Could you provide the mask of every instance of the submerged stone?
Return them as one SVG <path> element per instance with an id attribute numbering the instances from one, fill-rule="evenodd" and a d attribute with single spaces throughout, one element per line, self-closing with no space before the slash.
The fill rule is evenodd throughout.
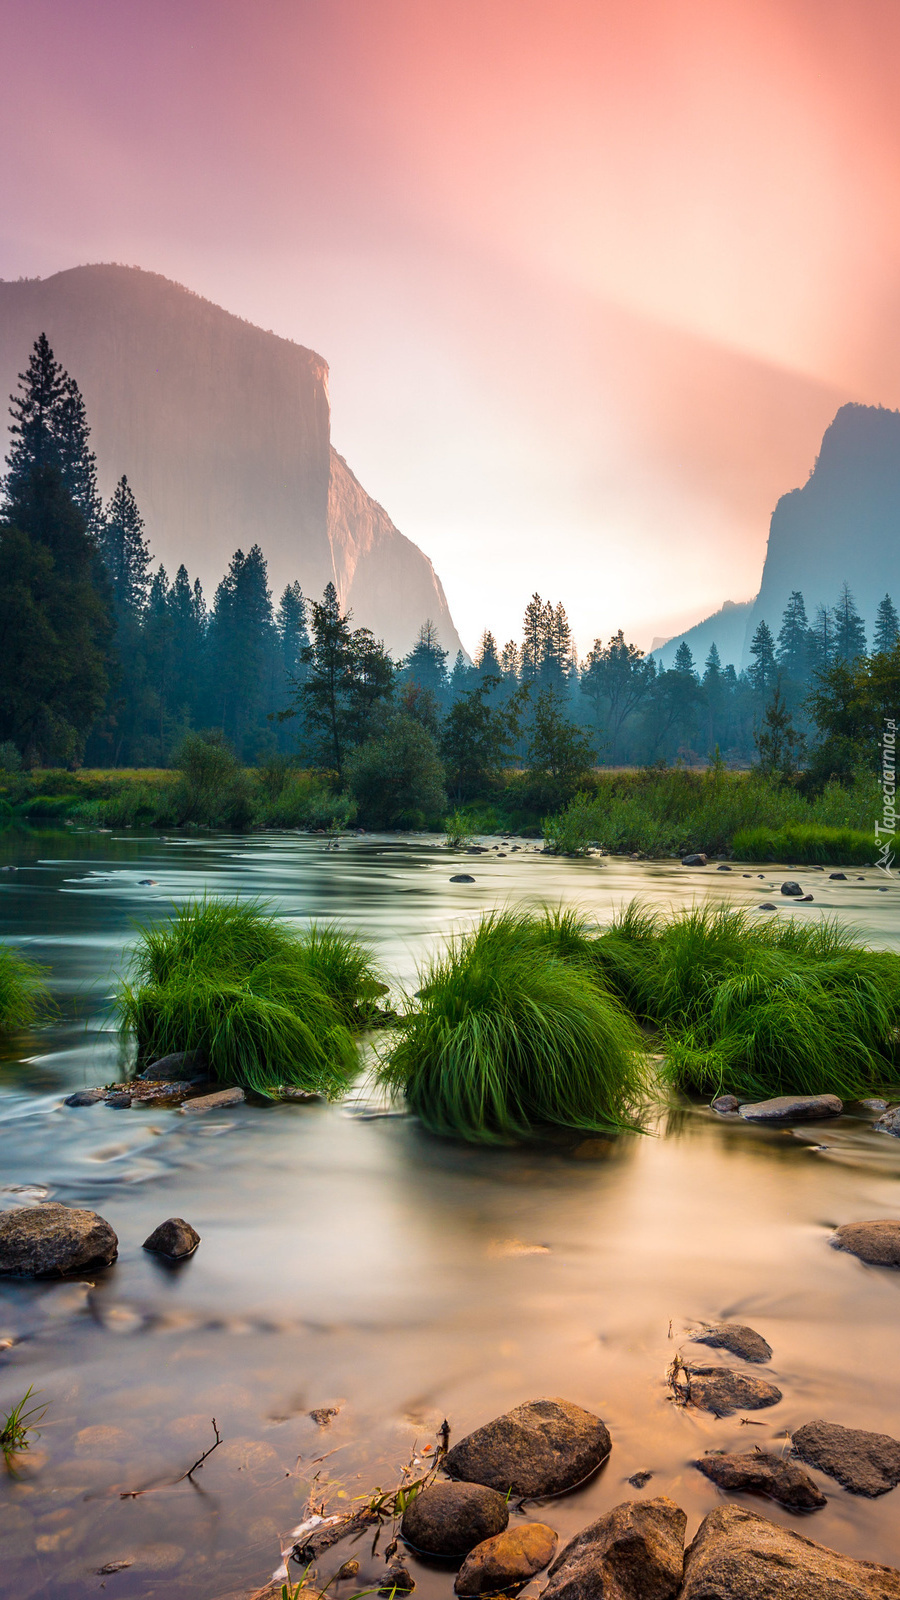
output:
<path id="1" fill-rule="evenodd" d="M 82 1107 L 95 1104 L 106 1097 L 106 1092 L 102 1087 L 92 1089 L 82 1089 L 71 1094 L 64 1099 L 64 1105 L 71 1107 Z"/>
<path id="2" fill-rule="evenodd" d="M 721 1367 L 686 1367 L 687 1381 L 681 1395 L 689 1403 L 720 1416 L 730 1415 L 733 1411 L 762 1409 L 778 1403 L 782 1398 L 782 1392 L 770 1381 L 732 1369 Z"/>
<path id="3" fill-rule="evenodd" d="M 116 1259 L 118 1242 L 115 1232 L 107 1221 L 91 1210 L 69 1207 L 53 1202 L 31 1207 L 17 1208 L 0 1216 L 0 1274 L 15 1276 L 55 1276 L 98 1269 L 110 1264 Z"/>
<path id="4" fill-rule="evenodd" d="M 233 1107 L 244 1102 L 245 1098 L 244 1089 L 237 1087 L 233 1087 L 207 1095 L 185 1101 L 180 1108 L 181 1113 L 200 1113 Z"/>
<path id="5" fill-rule="evenodd" d="M 694 1466 L 721 1489 L 727 1491 L 747 1491 L 765 1494 L 791 1509 L 807 1511 L 823 1507 L 828 1502 L 808 1474 L 794 1462 L 756 1449 L 733 1454 L 710 1453 L 694 1461 Z"/>
<path id="6" fill-rule="evenodd" d="M 539 1496 L 558 1493 L 571 1488 L 595 1471 L 610 1452 L 611 1442 L 607 1428 L 599 1417 L 564 1399 L 552 1398 L 523 1404 L 469 1434 L 450 1450 L 444 1462 L 451 1476 L 522 1496 Z"/>
<path id="7" fill-rule="evenodd" d="M 834 1094 L 821 1094 L 812 1096 L 790 1095 L 776 1097 L 760 1102 L 742 1104 L 740 1111 L 745 1120 L 760 1122 L 782 1122 L 816 1120 L 843 1115 L 843 1102 Z"/>
<path id="8" fill-rule="evenodd" d="M 691 1335 L 692 1342 L 706 1345 L 713 1348 L 722 1348 L 750 1362 L 760 1363 L 771 1360 L 772 1350 L 767 1341 L 757 1332 L 746 1325 L 723 1323 Z"/>
<path id="9" fill-rule="evenodd" d="M 848 1428 L 816 1419 L 796 1430 L 792 1436 L 792 1446 L 795 1454 L 809 1464 L 826 1473 L 854 1494 L 877 1497 L 893 1489 L 900 1481 L 900 1443 L 889 1435 Z"/>
<path id="10" fill-rule="evenodd" d="M 466 874 L 457 874 L 450 877 L 449 881 L 452 883 L 474 883 L 475 879 L 472 875 Z"/>

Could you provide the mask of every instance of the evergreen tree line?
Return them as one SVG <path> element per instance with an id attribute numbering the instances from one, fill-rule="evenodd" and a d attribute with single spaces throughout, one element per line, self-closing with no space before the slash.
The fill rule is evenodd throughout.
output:
<path id="1" fill-rule="evenodd" d="M 510 764 L 527 767 L 534 776 L 534 804 L 554 803 L 589 766 L 703 761 L 715 750 L 739 764 L 760 754 L 782 768 L 810 733 L 815 685 L 866 656 L 868 640 L 849 587 L 809 622 L 802 593 L 792 593 L 776 635 L 764 621 L 754 634 L 746 672 L 722 664 L 715 644 L 699 669 L 685 640 L 666 670 L 618 633 L 579 662 L 564 607 L 533 595 L 525 610 L 521 638 L 501 646 L 485 631 L 472 664 L 460 652 L 452 664 L 429 620 L 405 660 L 395 662 L 368 630 L 353 628 L 331 584 L 321 601 L 308 600 L 295 581 L 273 605 L 262 550 L 236 551 L 210 605 L 182 564 L 171 581 L 162 565 L 154 572 L 143 517 L 124 475 L 105 506 L 100 499 L 83 398 L 41 334 L 11 405 L 11 443 L 0 508 L 0 741 L 14 745 L 27 765 L 166 766 L 191 730 L 217 730 L 246 765 L 294 757 L 332 772 L 360 796 L 377 794 L 384 762 L 394 774 L 406 772 L 434 802 L 445 791 L 461 801 L 485 791 Z M 878 611 L 872 654 L 890 654 L 898 642 L 898 613 L 887 595 Z"/>

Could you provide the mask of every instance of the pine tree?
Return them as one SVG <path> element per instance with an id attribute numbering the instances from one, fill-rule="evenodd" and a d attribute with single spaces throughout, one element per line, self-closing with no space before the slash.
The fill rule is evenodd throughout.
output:
<path id="1" fill-rule="evenodd" d="M 103 511 L 97 484 L 96 458 L 89 446 L 90 433 L 83 398 L 75 380 L 66 374 L 63 383 L 63 392 L 54 421 L 54 434 L 60 467 L 66 488 L 85 519 L 89 532 L 93 538 L 100 539 Z"/>
<path id="2" fill-rule="evenodd" d="M 889 594 L 885 594 L 877 609 L 874 639 L 874 653 L 889 654 L 894 648 L 900 638 L 900 619 Z"/>
<path id="3" fill-rule="evenodd" d="M 553 613 L 552 607 L 535 592 L 526 606 L 523 623 L 523 642 L 521 656 L 521 679 L 526 682 L 540 677 L 546 659 L 549 634 Z"/>
<path id="4" fill-rule="evenodd" d="M 581 692 L 593 706 L 595 723 L 598 733 L 603 729 L 609 733 L 609 760 L 614 762 L 618 759 L 624 726 L 648 692 L 653 680 L 653 666 L 636 646 L 625 641 L 623 633 L 621 629 L 605 648 L 598 638 L 586 659 L 580 682 Z"/>
<path id="5" fill-rule="evenodd" d="M 816 673 L 828 672 L 835 658 L 835 637 L 836 627 L 831 609 L 825 606 L 819 605 L 816 611 L 815 621 L 810 630 L 810 646 L 811 666 Z"/>
<path id="6" fill-rule="evenodd" d="M 304 672 L 303 653 L 309 646 L 306 602 L 299 582 L 296 580 L 283 589 L 276 616 L 276 626 L 280 647 L 282 673 L 287 687 L 300 683 Z"/>
<path id="7" fill-rule="evenodd" d="M 101 526 L 99 541 L 100 550 L 109 573 L 116 602 L 121 612 L 139 616 L 146 604 L 150 581 L 150 553 L 143 522 L 127 477 L 122 475 L 109 502 Z"/>
<path id="8" fill-rule="evenodd" d="M 34 345 L 26 372 L 19 375 L 19 393 L 11 397 L 10 447 L 3 490 L 7 504 L 21 493 L 31 469 L 52 465 L 60 471 L 63 487 L 81 513 L 90 538 L 97 537 L 101 511 L 96 482 L 96 460 L 89 448 L 89 433 L 83 400 L 76 383 L 56 360 L 45 333 L 41 333 Z"/>
<path id="9" fill-rule="evenodd" d="M 510 640 L 504 646 L 500 654 L 500 662 L 501 672 L 504 680 L 513 683 L 518 683 L 521 667 L 521 655 L 518 645 L 514 640 Z"/>
<path id="10" fill-rule="evenodd" d="M 799 591 L 792 591 L 784 611 L 778 637 L 776 653 L 777 666 L 785 678 L 801 683 L 807 677 L 810 663 L 810 631 L 803 594 Z"/>
<path id="11" fill-rule="evenodd" d="M 570 625 L 563 604 L 559 603 L 553 608 L 548 608 L 544 653 L 541 676 L 548 686 L 560 688 L 566 683 L 574 664 L 574 652 Z"/>
<path id="12" fill-rule="evenodd" d="M 755 631 L 750 647 L 750 654 L 754 661 L 748 670 L 749 681 L 757 695 L 766 696 L 774 686 L 778 676 L 773 637 L 770 629 L 765 621 L 761 621 Z"/>
<path id="13" fill-rule="evenodd" d="M 253 759 L 267 728 L 267 713 L 274 711 L 274 662 L 277 644 L 265 559 L 257 544 L 246 555 L 238 549 L 216 592 L 209 629 L 212 686 L 217 704 L 216 722 L 242 759 Z"/>
<path id="14" fill-rule="evenodd" d="M 393 668 L 389 658 L 367 629 L 350 631 L 350 614 L 342 614 L 334 583 L 328 583 L 322 601 L 310 603 L 311 644 L 302 652 L 305 675 L 287 712 L 280 715 L 281 720 L 299 714 L 325 766 L 343 776 L 347 754 L 353 746 L 362 742 L 370 731 L 375 706 L 389 699 L 393 689 Z"/>
<path id="15" fill-rule="evenodd" d="M 475 663 L 477 669 L 482 678 L 489 676 L 500 677 L 501 669 L 495 637 L 489 630 L 485 630 L 479 643 Z"/>
<path id="16" fill-rule="evenodd" d="M 857 609 L 854 598 L 846 580 L 842 586 L 841 593 L 834 609 L 835 629 L 835 655 L 838 660 L 852 662 L 866 655 L 867 645 L 864 623 Z"/>
<path id="17" fill-rule="evenodd" d="M 672 671 L 697 678 L 692 653 L 685 639 L 680 642 L 675 654 Z"/>
<path id="18" fill-rule="evenodd" d="M 437 630 L 433 622 L 429 618 L 420 628 L 415 644 L 403 664 L 402 674 L 405 682 L 418 684 L 420 688 L 428 690 L 433 693 L 438 703 L 443 703 L 447 689 L 447 664 L 448 653 L 442 648 Z"/>
<path id="19" fill-rule="evenodd" d="M 451 672 L 449 685 L 451 702 L 455 702 L 462 695 L 468 691 L 473 673 L 460 649 L 456 655 L 453 668 Z"/>

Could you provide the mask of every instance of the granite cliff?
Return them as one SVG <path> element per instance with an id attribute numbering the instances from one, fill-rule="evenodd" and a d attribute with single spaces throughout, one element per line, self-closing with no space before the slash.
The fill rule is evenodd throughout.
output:
<path id="1" fill-rule="evenodd" d="M 368 626 L 396 655 L 406 652 L 424 620 L 433 619 L 445 647 L 454 655 L 460 642 L 439 580 L 423 551 L 398 531 L 383 508 L 370 498 L 331 444 L 327 362 L 314 352 L 252 325 L 157 274 L 110 264 L 74 268 L 43 280 L 0 282 L 0 397 L 12 393 L 37 335 L 45 330 L 57 357 L 78 382 L 85 399 L 104 497 L 126 472 L 145 519 L 155 557 L 172 573 L 182 560 L 211 592 L 235 549 L 259 544 L 267 558 L 273 592 L 298 577 L 305 593 L 317 598 L 330 580 L 358 626 Z"/>

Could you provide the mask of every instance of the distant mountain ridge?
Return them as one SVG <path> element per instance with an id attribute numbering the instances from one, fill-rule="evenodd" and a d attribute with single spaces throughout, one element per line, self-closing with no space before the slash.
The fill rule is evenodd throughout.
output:
<path id="1" fill-rule="evenodd" d="M 740 666 L 748 617 L 755 601 L 735 602 L 724 601 L 720 609 L 683 632 L 656 646 L 651 652 L 658 666 L 667 669 L 672 667 L 677 649 L 682 641 L 686 641 L 693 655 L 695 666 L 701 671 L 713 643 L 717 647 L 722 665 Z"/>
<path id="2" fill-rule="evenodd" d="M 285 584 L 298 577 L 305 593 L 317 599 L 330 580 L 358 626 L 368 626 L 396 656 L 407 653 L 422 623 L 430 617 L 451 657 L 462 647 L 440 582 L 427 556 L 395 527 L 386 511 L 369 496 L 331 445 L 327 362 L 317 353 L 256 327 L 158 274 L 116 264 L 73 268 L 46 279 L 0 282 L 0 398 L 13 393 L 36 336 L 45 330 L 57 357 L 77 381 L 84 395 L 104 498 L 122 473 L 127 474 L 146 523 L 154 556 L 172 574 L 182 560 L 210 595 L 236 549 L 260 545 L 266 558 L 275 601 Z"/>

